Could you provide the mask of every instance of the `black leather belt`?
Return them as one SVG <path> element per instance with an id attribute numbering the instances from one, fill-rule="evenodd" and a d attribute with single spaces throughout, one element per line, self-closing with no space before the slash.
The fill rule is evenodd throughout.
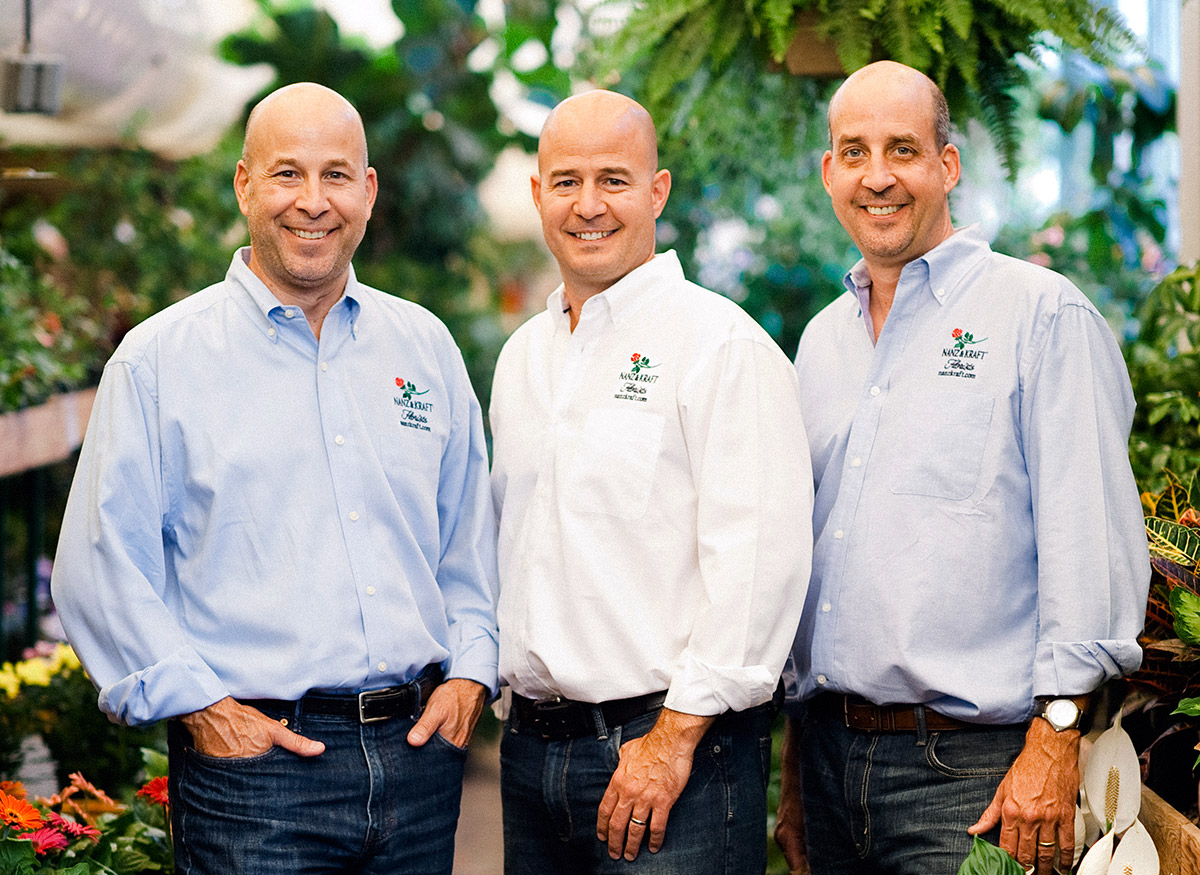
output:
<path id="1" fill-rule="evenodd" d="M 382 689 L 346 694 L 315 692 L 306 693 L 299 701 L 268 699 L 238 699 L 242 704 L 266 711 L 294 712 L 298 706 L 301 714 L 307 714 L 344 717 L 365 724 L 386 720 L 396 717 L 418 717 L 433 690 L 444 681 L 441 667 L 435 664 L 426 667 L 417 677 L 405 684 Z"/>
<path id="2" fill-rule="evenodd" d="M 879 706 L 859 696 L 831 693 L 822 693 L 810 700 L 806 706 L 813 713 L 836 719 L 848 728 L 865 731 L 886 732 L 918 732 L 919 720 L 923 720 L 924 730 L 932 732 L 976 728 L 986 728 L 944 715 L 918 704 L 896 704 Z"/>
<path id="3" fill-rule="evenodd" d="M 538 735 L 545 741 L 561 741 L 596 735 L 599 730 L 596 717 L 602 718 L 603 726 L 611 729 L 644 715 L 661 709 L 666 697 L 666 690 L 640 696 L 598 703 L 588 703 L 560 698 L 533 700 L 513 693 L 510 724 L 513 729 Z"/>

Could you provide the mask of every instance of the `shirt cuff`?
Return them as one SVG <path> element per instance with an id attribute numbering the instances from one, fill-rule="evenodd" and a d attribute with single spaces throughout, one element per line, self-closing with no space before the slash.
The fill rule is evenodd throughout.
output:
<path id="1" fill-rule="evenodd" d="M 152 666 L 129 675 L 116 682 L 101 689 L 98 698 L 99 707 L 121 723 L 134 726 L 148 724 L 163 719 L 199 711 L 229 695 L 228 690 L 212 670 L 193 650 L 186 649 L 177 652 Z"/>
<path id="2" fill-rule="evenodd" d="M 484 633 L 470 641 L 463 642 L 458 651 L 447 660 L 444 667 L 444 673 L 447 679 L 461 678 L 478 682 L 488 690 L 488 701 L 494 700 L 497 695 L 499 686 L 498 671 L 498 645 L 496 639 Z"/>
<path id="3" fill-rule="evenodd" d="M 1055 697 L 1082 695 L 1094 691 L 1106 682 L 1136 670 L 1141 663 L 1142 651 L 1136 642 L 1125 638 L 1083 642 L 1043 642 L 1038 644 L 1034 668 L 1033 695 Z"/>
<path id="4" fill-rule="evenodd" d="M 678 712 L 700 716 L 716 716 L 727 711 L 744 711 L 772 700 L 778 681 L 778 674 L 761 665 L 742 667 L 717 667 L 706 664 L 685 653 L 682 669 L 674 676 L 663 706 Z"/>

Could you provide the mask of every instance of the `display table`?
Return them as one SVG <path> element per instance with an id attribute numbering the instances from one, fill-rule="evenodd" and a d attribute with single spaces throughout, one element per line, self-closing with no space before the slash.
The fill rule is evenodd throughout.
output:
<path id="1" fill-rule="evenodd" d="M 0 415 L 0 478 L 64 460 L 81 444 L 96 392 L 95 387 L 55 396 L 40 405 Z"/>

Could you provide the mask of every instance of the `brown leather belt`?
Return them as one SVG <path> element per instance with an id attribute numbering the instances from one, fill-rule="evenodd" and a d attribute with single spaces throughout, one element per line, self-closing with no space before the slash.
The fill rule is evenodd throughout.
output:
<path id="1" fill-rule="evenodd" d="M 863 731 L 886 732 L 918 732 L 920 715 L 923 717 L 925 731 L 946 731 L 981 727 L 977 724 L 971 724 L 941 714 L 922 705 L 908 704 L 876 705 L 858 696 L 829 693 L 821 693 L 808 702 L 808 708 L 814 713 L 837 719 L 849 728 Z"/>

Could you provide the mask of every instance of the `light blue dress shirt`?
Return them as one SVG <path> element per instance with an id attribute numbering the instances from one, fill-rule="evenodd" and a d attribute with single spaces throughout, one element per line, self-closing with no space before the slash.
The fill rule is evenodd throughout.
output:
<path id="1" fill-rule="evenodd" d="M 862 261 L 847 275 L 845 294 L 816 316 L 803 334 L 796 361 L 816 484 L 813 575 L 794 653 L 801 699 L 826 691 L 858 694 L 878 703 L 922 703 L 958 719 L 991 724 L 1019 723 L 1031 718 L 1034 696 L 1083 694 L 1137 666 L 1150 569 L 1141 508 L 1126 449 L 1135 400 L 1118 346 L 1102 316 L 1072 284 L 1051 271 L 992 252 L 976 229 L 960 232 L 905 267 L 878 343 L 873 345 L 867 310 L 869 277 Z"/>
<path id="2" fill-rule="evenodd" d="M 443 324 L 421 307 L 349 280 L 344 295 L 325 316 L 319 343 L 300 308 L 284 306 L 248 268 L 245 248 L 235 256 L 225 279 L 146 320 L 129 333 L 105 368 L 65 515 L 52 582 L 54 599 L 72 643 L 100 691 L 100 707 L 121 721 L 136 724 L 202 709 L 225 696 L 295 699 L 311 689 L 354 691 L 404 682 L 430 663 L 442 663 L 449 677 L 469 678 L 495 690 L 497 661 L 495 537 L 480 409 L 457 347 Z"/>

